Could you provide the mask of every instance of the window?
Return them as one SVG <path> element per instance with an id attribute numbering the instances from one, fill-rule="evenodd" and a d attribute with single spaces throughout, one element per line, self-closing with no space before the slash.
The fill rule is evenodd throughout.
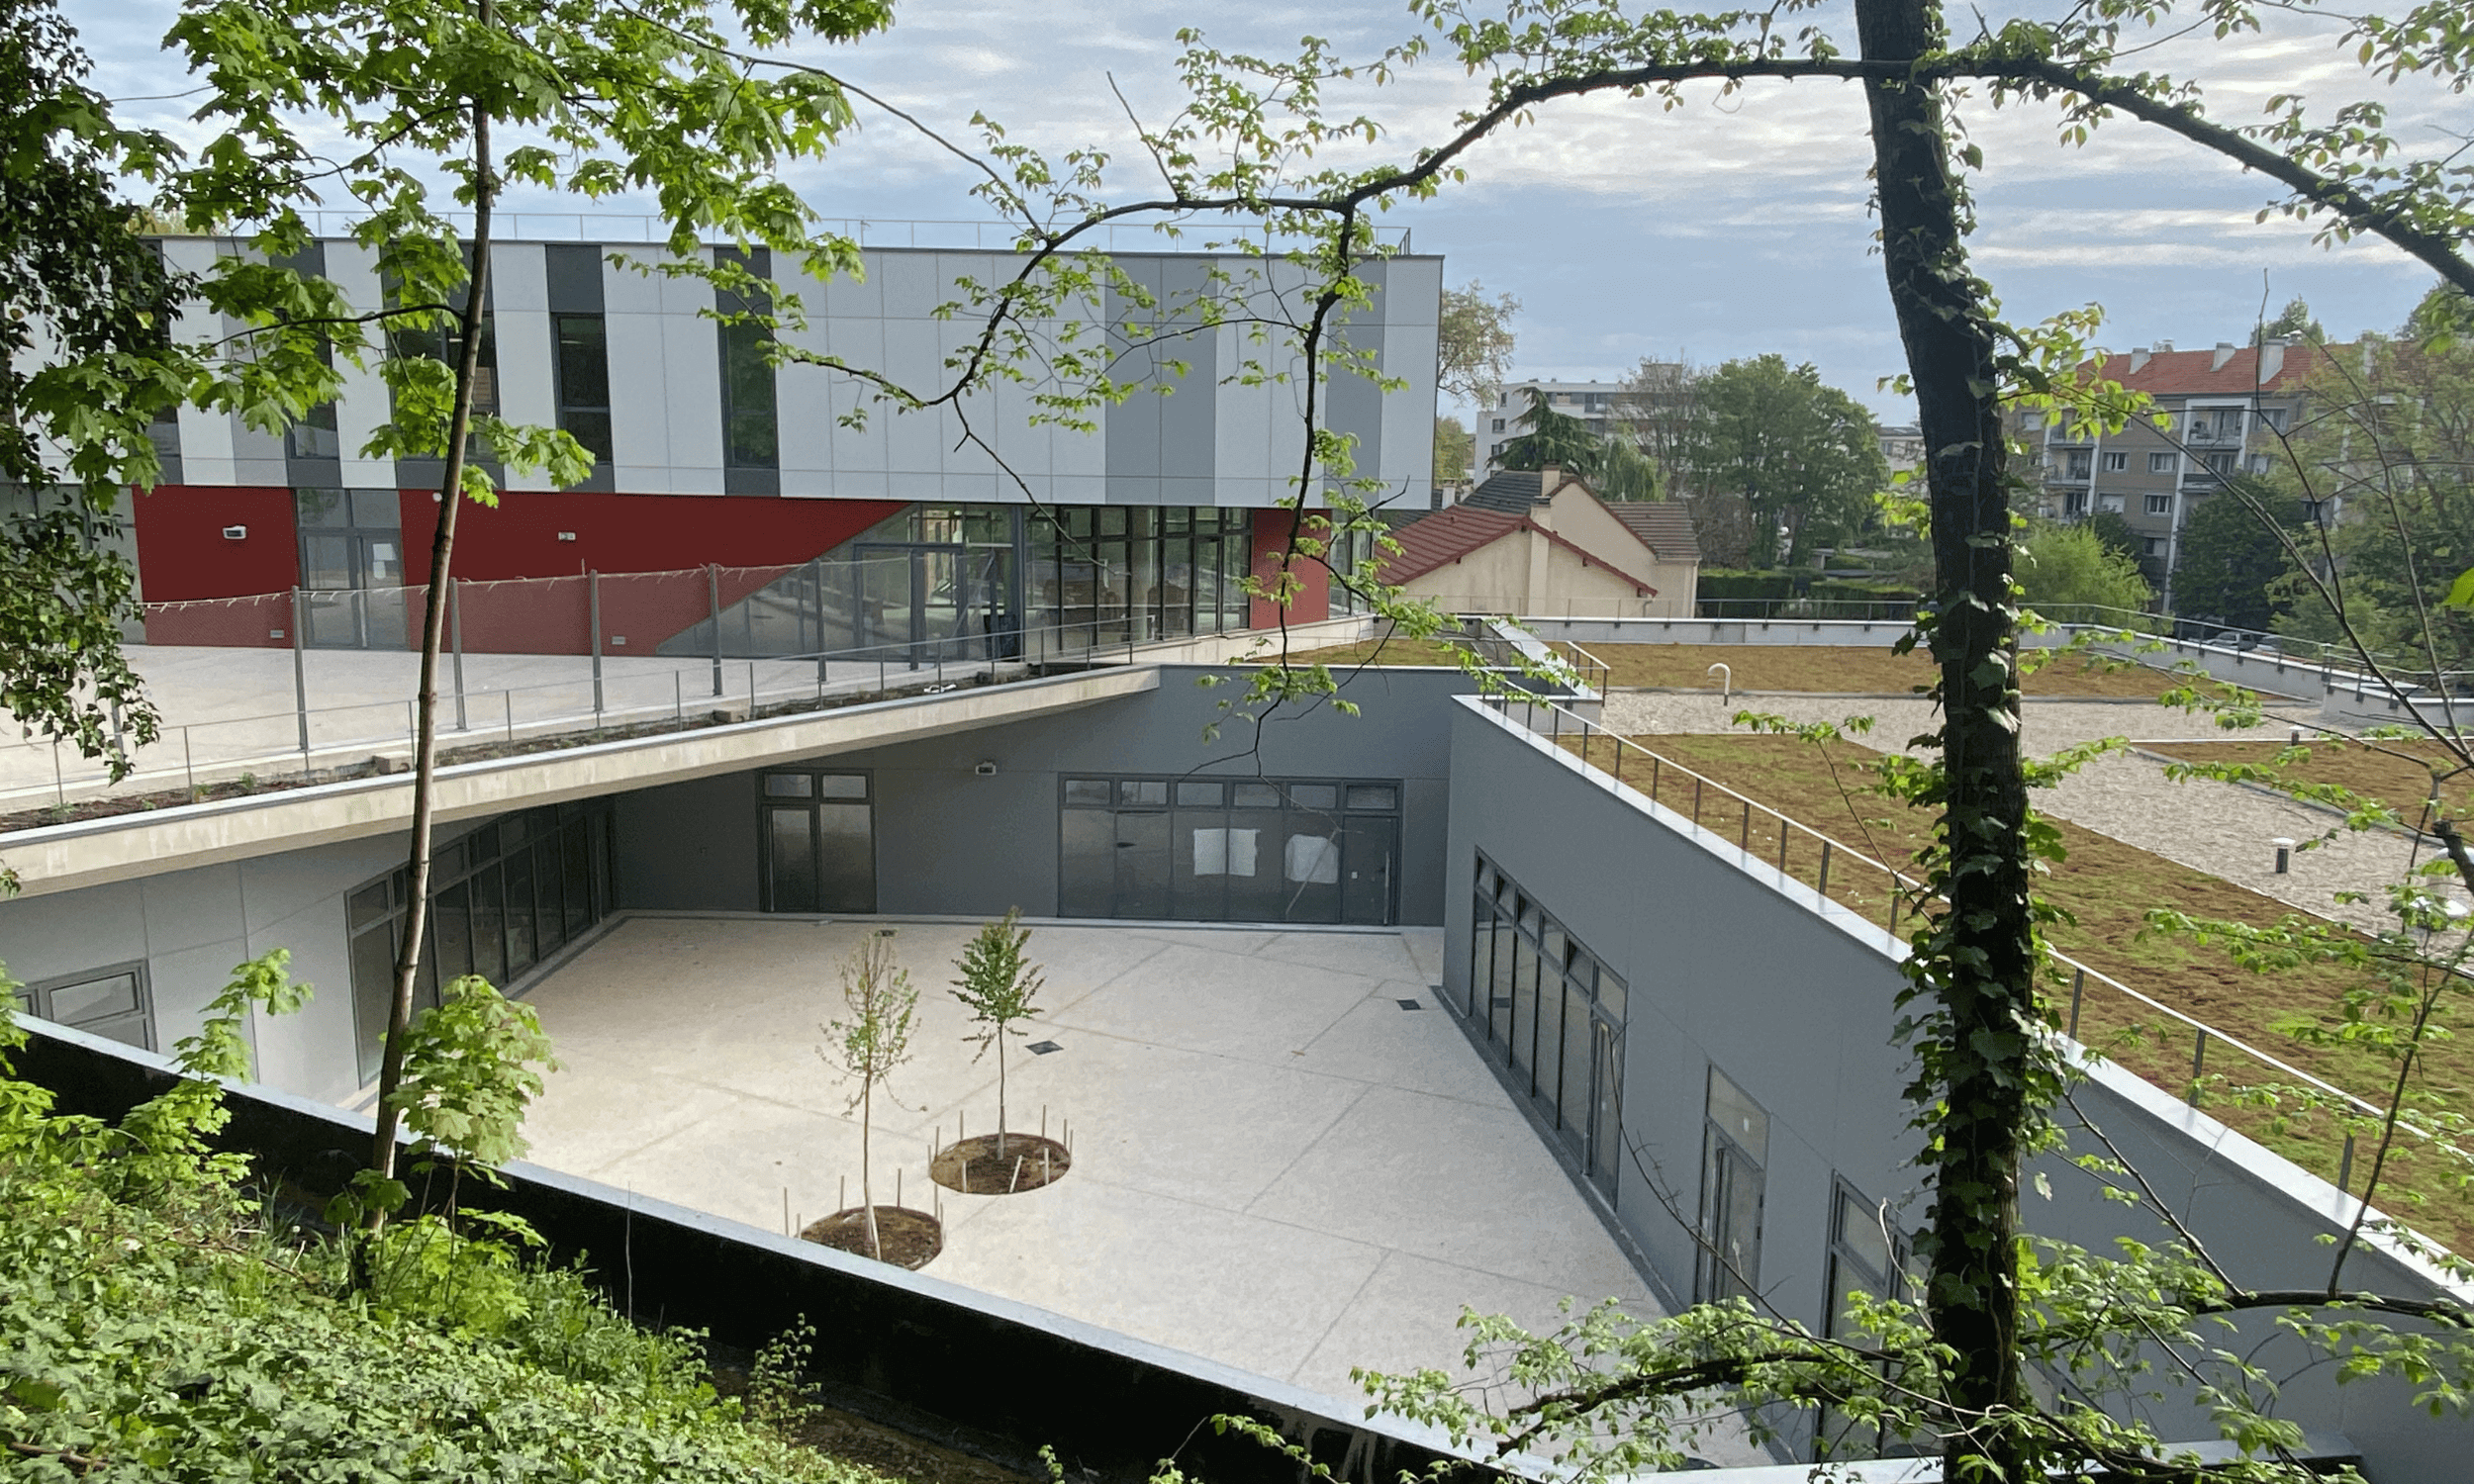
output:
<path id="1" fill-rule="evenodd" d="M 1248 625 L 1250 603 L 1243 586 L 1251 565 L 1251 511 L 1210 507 L 1113 508 L 1067 507 L 1040 511 L 1028 523 L 1030 571 L 1025 594 L 1034 626 L 1049 630 L 1036 642 L 1046 649 L 1083 647 L 1241 629 Z"/>
<path id="2" fill-rule="evenodd" d="M 760 790 L 762 904 L 765 911 L 801 913 L 873 913 L 877 908 L 871 779 L 867 773 L 787 771 L 763 774 Z"/>
<path id="3" fill-rule="evenodd" d="M 2084 480 L 2090 476 L 2092 469 L 2092 458 L 2088 452 L 2073 452 L 2066 455 L 2064 466 L 2065 478 Z"/>
<path id="4" fill-rule="evenodd" d="M 2069 491 L 2064 496 L 2064 514 L 2073 516 L 2087 514 L 2089 497 L 2085 491 Z"/>
<path id="5" fill-rule="evenodd" d="M 1767 1126 L 1766 1114 L 1714 1066 L 1709 1068 L 1705 1109 L 1705 1152 L 1701 1201 L 1696 1302 L 1710 1302 L 1758 1296 Z"/>
<path id="6" fill-rule="evenodd" d="M 770 329 L 761 323 L 729 323 L 733 316 L 770 314 L 770 297 L 760 294 L 746 297 L 716 289 L 716 312 L 724 320 L 718 326 L 725 465 L 738 468 L 771 470 L 778 466 L 777 401 L 774 368 L 769 357 Z M 769 251 L 757 248 L 738 261 L 758 278 L 769 277 Z M 717 255 L 730 256 L 730 248 Z"/>
<path id="7" fill-rule="evenodd" d="M 1501 433 L 1505 431 L 1507 421 L 1502 417 L 1491 418 L 1491 431 L 1495 433 Z"/>
<path id="8" fill-rule="evenodd" d="M 1161 920 L 1388 924 L 1395 919 L 1400 788 L 1396 782 L 1302 782 L 1120 777 L 1065 779 L 1061 795 L 1059 911 L 1062 916 Z"/>
<path id="9" fill-rule="evenodd" d="M 2102 494 L 2097 497 L 2097 510 L 2101 513 L 2122 513 L 2126 508 L 2126 497 L 2120 494 Z"/>
<path id="10" fill-rule="evenodd" d="M 2102 469 L 2107 472 L 2126 472 L 2129 467 L 2129 456 L 2127 452 L 2109 451 L 2102 454 Z"/>
<path id="11" fill-rule="evenodd" d="M 2256 416 L 2266 428 L 2276 433 L 2284 433 L 2287 423 L 2287 410 L 2282 408 L 2262 408 L 2257 411 Z"/>
<path id="12" fill-rule="evenodd" d="M 154 1049 L 147 976 L 143 963 L 133 963 L 79 974 L 18 988 L 14 995 L 19 1011 L 99 1037 L 149 1050 Z"/>
<path id="13" fill-rule="evenodd" d="M 2152 558 L 2164 556 L 2166 544 L 2165 537 L 2141 537 L 2142 556 Z"/>
<path id="14" fill-rule="evenodd" d="M 1914 1301 L 1910 1247 L 1883 1203 L 1869 1200 L 1843 1180 L 1834 1180 L 1828 1252 L 1827 1305 L 1821 1332 L 1825 1337 L 1864 1344 L 1875 1338 L 1855 1324 L 1849 1313 L 1852 1298 L 1859 1294 L 1874 1300 Z M 1815 1461 L 1851 1460 L 1916 1453 L 1915 1441 L 1884 1433 L 1878 1425 L 1854 1421 L 1831 1407 L 1822 1409 L 1815 1431 Z"/>
<path id="15" fill-rule="evenodd" d="M 2173 513 L 2174 497 L 2168 494 L 2149 494 L 2144 497 L 2144 513 L 2153 516 L 2169 516 Z"/>
<path id="16" fill-rule="evenodd" d="M 1471 960 L 1466 993 L 1453 1008 L 1469 1018 L 1599 1190 L 1614 1201 L 1621 1154 L 1620 1109 L 1627 993 L 1626 982 L 1481 854 L 1477 859 Z"/>
<path id="17" fill-rule="evenodd" d="M 612 912 L 612 806 L 604 799 L 539 808 L 503 816 L 437 848 L 433 859 L 428 935 L 415 991 L 415 1010 L 439 1002 L 439 985 L 472 974 L 505 990 Z M 410 872 L 400 869 L 346 893 L 345 901 L 359 1072 L 364 1083 L 376 1074 L 394 989 L 394 973 L 408 900 Z"/>
<path id="18" fill-rule="evenodd" d="M 605 319 L 598 315 L 560 315 L 552 318 L 557 349 L 555 365 L 558 426 L 576 439 L 598 463 L 611 463 L 613 456 L 609 367 Z"/>
<path id="19" fill-rule="evenodd" d="M 2174 452 L 2155 452 L 2148 455 L 2148 472 L 2152 474 L 2170 474 L 2178 471 L 2180 455 Z"/>

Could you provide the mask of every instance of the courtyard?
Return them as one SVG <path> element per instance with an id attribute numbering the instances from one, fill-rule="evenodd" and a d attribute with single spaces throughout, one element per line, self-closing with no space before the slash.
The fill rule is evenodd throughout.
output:
<path id="1" fill-rule="evenodd" d="M 1030 955 L 1045 966 L 1044 1014 L 1007 1053 L 1012 1129 L 1072 1136 L 1073 1170 L 1048 1188 L 1011 1195 L 963 1195 L 927 1183 L 931 1142 L 995 1129 L 998 1068 L 966 1040 L 966 1012 L 946 991 L 971 923 L 632 916 L 530 992 L 562 1062 L 527 1124 L 536 1162 L 773 1230 L 808 1221 L 859 1200 L 860 1121 L 844 1081 L 816 1056 L 823 1021 L 842 1014 L 837 968 L 861 936 L 890 924 L 919 999 L 912 1057 L 875 1107 L 875 1199 L 922 1209 L 941 1199 L 946 1247 L 924 1272 L 1346 1400 L 1361 1395 L 1350 1369 L 1460 1368 L 1462 1306 L 1551 1328 L 1564 1301 L 1616 1300 L 1638 1317 L 1663 1313 L 1632 1263 L 1452 1020 L 1431 987 L 1440 977 L 1441 930 L 1306 931 L 1078 925 L 1034 927 Z"/>

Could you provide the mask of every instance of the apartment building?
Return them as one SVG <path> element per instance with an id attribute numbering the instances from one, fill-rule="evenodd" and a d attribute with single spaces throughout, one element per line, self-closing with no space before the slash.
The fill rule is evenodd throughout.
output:
<path id="1" fill-rule="evenodd" d="M 2309 373 L 2327 348 L 2271 338 L 2254 348 L 2220 342 L 2208 350 L 2178 350 L 2169 340 L 2106 358 L 2099 374 L 2154 399 L 2154 415 L 2111 433 L 2027 411 L 2011 413 L 2011 433 L 2030 449 L 2024 473 L 2036 483 L 2038 511 L 2049 518 L 2075 520 L 2106 513 L 2122 516 L 2139 540 L 2141 569 L 2170 609 L 2170 576 L 2178 557 L 2179 534 L 2193 510 L 2235 473 L 2265 474 L 2273 464 L 2281 436 L 2296 424 Z"/>
<path id="2" fill-rule="evenodd" d="M 1532 393 L 1543 396 L 1553 412 L 1581 420 L 1593 434 L 1603 437 L 1612 425 L 1624 388 L 1621 382 L 1529 380 L 1498 388 L 1492 407 L 1479 408 L 1474 430 L 1474 462 L 1477 480 L 1482 483 L 1493 471 L 1500 445 L 1523 434 L 1522 418 L 1530 407 Z"/>
<path id="3" fill-rule="evenodd" d="M 899 414 L 858 379 L 807 363 L 771 364 L 755 326 L 717 325 L 711 284 L 621 266 L 634 244 L 515 240 L 496 246 L 479 398 L 484 412 L 567 430 L 595 456 L 592 478 L 568 491 L 513 475 L 499 507 L 461 514 L 455 575 L 474 584 L 666 573 L 625 587 L 588 632 L 584 604 L 548 586 L 502 589 L 491 611 L 464 614 L 474 648 L 673 652 L 726 635 L 748 653 L 819 652 L 899 644 L 980 654 L 1029 630 L 1095 646 L 1268 623 L 1239 588 L 1259 553 L 1286 543 L 1295 517 L 1285 510 L 1304 448 L 1299 384 L 1224 374 L 1262 352 L 1233 324 L 1174 337 L 1132 336 L 1112 372 L 1171 389 L 1094 410 L 1090 432 L 1029 424 L 1040 383 L 1002 385 L 924 414 Z M 154 643 L 391 648 L 415 643 L 436 509 L 437 461 L 369 460 L 360 451 L 391 409 L 375 371 L 350 371 L 341 397 L 276 437 L 224 413 L 189 408 L 157 428 L 164 482 L 135 501 L 135 551 Z M 960 280 L 1002 281 L 1022 262 L 1007 252 L 870 248 L 863 277 L 797 284 L 809 324 L 786 339 L 923 389 L 974 330 L 964 315 L 940 316 Z M 1398 256 L 1365 265 L 1378 299 L 1342 331 L 1407 387 L 1387 394 L 1358 376 L 1331 382 L 1321 415 L 1356 441 L 1357 468 L 1422 500 L 1429 488 L 1441 258 Z M 1150 253 L 1115 257 L 1171 317 L 1201 292 L 1293 295 L 1261 258 Z M 299 260 L 369 310 L 385 303 L 372 253 L 349 239 L 324 239 Z M 174 266 L 199 271 L 239 243 L 169 237 L 162 248 Z M 1327 587 L 1310 576 L 1290 618 L 1323 616 Z M 1112 291 L 1089 313 L 1115 325 L 1139 311 Z M 747 264 L 761 278 L 789 270 L 758 250 Z"/>

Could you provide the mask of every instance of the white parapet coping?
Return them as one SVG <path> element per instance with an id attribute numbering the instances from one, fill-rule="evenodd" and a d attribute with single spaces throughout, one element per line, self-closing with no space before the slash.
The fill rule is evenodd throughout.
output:
<path id="1" fill-rule="evenodd" d="M 1161 682 L 1156 664 L 1118 665 L 1043 680 L 989 686 L 456 765 L 436 773 L 436 819 L 448 821 L 749 770 L 775 762 L 854 751 L 926 736 L 983 728 L 1154 691 Z M 0 856 L 18 875 L 24 895 L 42 895 L 407 829 L 412 815 L 412 778 L 401 773 L 0 835 Z"/>

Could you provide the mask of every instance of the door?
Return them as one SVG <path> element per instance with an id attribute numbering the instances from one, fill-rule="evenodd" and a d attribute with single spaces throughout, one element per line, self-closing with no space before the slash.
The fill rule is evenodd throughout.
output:
<path id="1" fill-rule="evenodd" d="M 768 911 L 794 913 L 871 913 L 876 910 L 872 803 L 867 774 L 775 773 L 764 775 L 761 812 L 763 908 Z"/>
<path id="2" fill-rule="evenodd" d="M 1165 810 L 1119 808 L 1115 813 L 1115 917 L 1142 920 L 1163 920 L 1171 917 L 1171 815 Z"/>
<path id="3" fill-rule="evenodd" d="M 1398 826 L 1397 819 L 1355 816 L 1346 819 L 1343 835 L 1342 922 L 1350 924 L 1388 925 L 1393 921 Z"/>

